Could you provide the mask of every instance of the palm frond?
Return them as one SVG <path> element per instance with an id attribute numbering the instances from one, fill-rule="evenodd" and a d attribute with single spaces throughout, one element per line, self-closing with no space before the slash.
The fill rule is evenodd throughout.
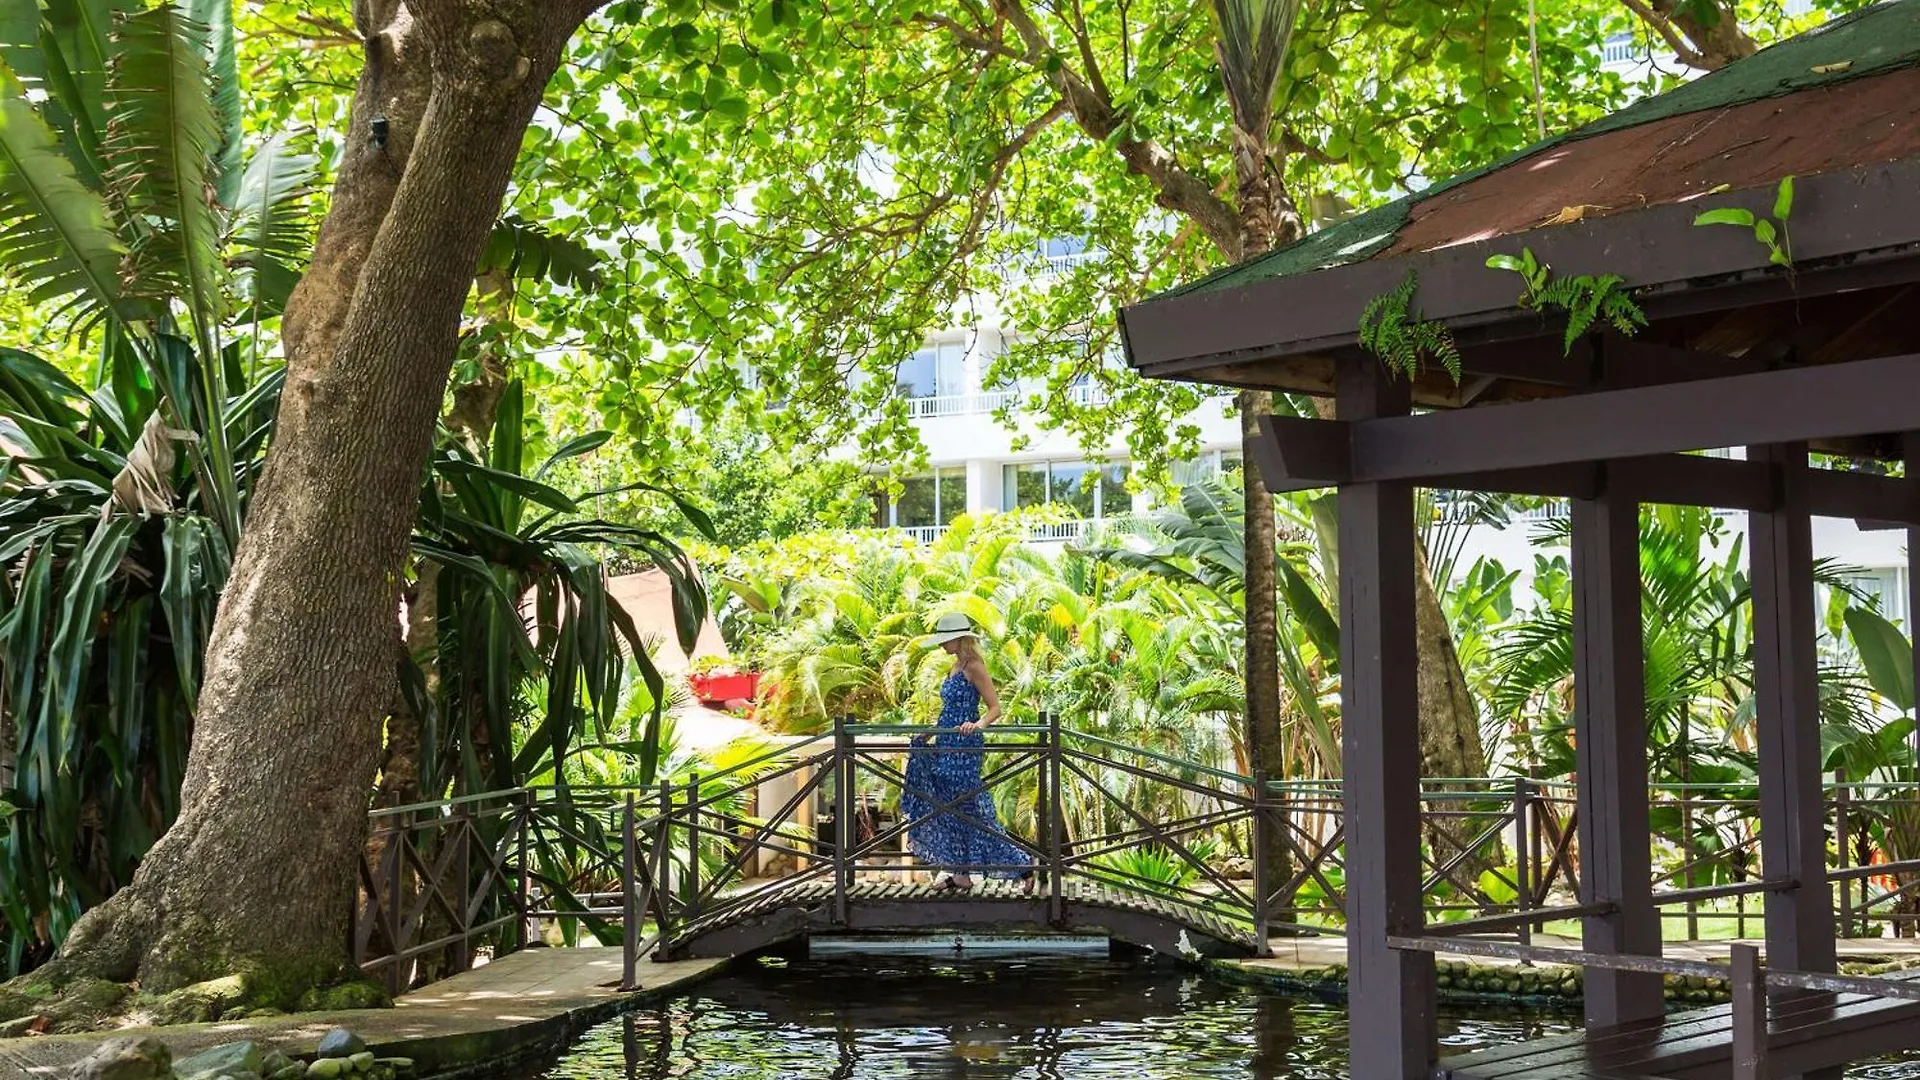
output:
<path id="1" fill-rule="evenodd" d="M 223 306 L 220 289 L 219 215 L 214 198 L 214 155 L 222 143 L 221 120 L 209 88 L 207 30 L 168 5 L 131 15 L 120 22 L 109 80 L 108 184 L 126 219 L 140 224 L 129 240 L 128 292 L 153 308 L 149 317 L 162 317 L 166 301 L 176 297 L 186 306 L 202 357 L 218 357 L 215 334 Z"/>
<path id="2" fill-rule="evenodd" d="M 0 259 L 36 303 L 75 297 L 90 315 L 111 312 L 119 297 L 117 271 L 123 247 L 110 225 L 105 198 L 79 181 L 71 161 L 60 148 L 50 127 L 26 97 L 25 89 L 11 71 L 0 69 Z"/>

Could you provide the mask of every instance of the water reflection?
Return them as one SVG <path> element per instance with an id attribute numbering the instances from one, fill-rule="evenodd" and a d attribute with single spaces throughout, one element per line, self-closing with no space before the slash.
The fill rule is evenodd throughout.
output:
<path id="1" fill-rule="evenodd" d="M 825 1077 L 841 1080 L 1063 1080 L 1214 1078 L 1237 1080 L 1334 1080 L 1346 1077 L 1346 1022 L 1342 1003 L 1276 995 L 1202 979 L 1181 967 L 1074 957 L 997 957 L 975 961 L 890 955 L 849 957 L 751 968 L 699 988 L 689 997 L 600 1026 L 542 1075 L 551 1080 L 761 1080 Z M 1453 1052 L 1566 1030 L 1569 1017 L 1515 1012 L 1442 1016 L 1442 1036 Z"/>

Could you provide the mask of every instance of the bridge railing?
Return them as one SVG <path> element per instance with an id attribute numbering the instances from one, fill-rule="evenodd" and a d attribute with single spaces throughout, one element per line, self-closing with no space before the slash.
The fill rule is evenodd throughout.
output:
<path id="1" fill-rule="evenodd" d="M 979 793 L 993 798 L 1017 863 L 949 868 L 1002 877 L 1032 869 L 1048 922 L 1059 922 L 1077 887 L 1123 893 L 1237 928 L 1256 944 L 1273 932 L 1338 933 L 1343 924 L 1346 859 L 1341 784 L 1335 781 L 1272 781 L 1064 726 L 1047 716 L 1036 726 L 995 725 L 977 750 L 912 745 L 928 728 L 844 723 L 717 771 L 647 788 L 525 788 L 374 811 L 350 934 L 355 959 L 396 991 L 464 969 L 481 953 L 501 954 L 541 941 L 619 943 L 625 948 L 629 983 L 639 957 L 804 893 L 845 921 L 855 884 L 905 881 L 930 869 L 914 862 L 900 799 L 911 791 L 939 813 L 960 811 Z M 1423 902 L 1434 933 L 1512 933 L 1526 946 L 1538 924 L 1580 914 L 1576 802 L 1572 785 L 1526 779 L 1423 780 Z M 1748 895 L 1765 888 L 1750 793 L 1736 786 L 1655 785 L 1651 794 L 1658 839 L 1654 888 L 1667 918 L 1687 920 L 1691 938 L 1711 919 L 1746 932 Z M 1920 900 L 1920 785 L 1838 783 L 1829 789 L 1828 817 L 1841 934 L 1913 931 Z M 916 791 L 907 764 L 915 752 L 980 754 L 980 783 L 965 792 Z M 979 827 L 970 814 L 957 813 L 960 828 Z"/>

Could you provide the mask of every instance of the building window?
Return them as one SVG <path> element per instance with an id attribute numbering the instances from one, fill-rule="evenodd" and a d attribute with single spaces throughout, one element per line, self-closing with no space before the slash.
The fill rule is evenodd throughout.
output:
<path id="1" fill-rule="evenodd" d="M 896 378 L 899 391 L 903 396 L 914 398 L 941 396 L 957 396 L 965 393 L 965 375 L 964 366 L 966 347 L 964 342 L 952 342 L 928 346 L 917 351 L 900 365 Z"/>
<path id="2" fill-rule="evenodd" d="M 1003 509 L 1012 510 L 1045 505 L 1062 506 L 1080 518 L 1098 520 L 1126 513 L 1131 509 L 1131 497 L 1126 490 L 1127 463 L 1121 462 L 1051 461 L 1004 465 Z"/>
<path id="3" fill-rule="evenodd" d="M 875 527 L 920 528 L 949 525 L 967 510 L 966 474 L 963 466 L 936 468 L 931 474 L 905 478 L 897 499 L 889 500 L 884 492 L 875 491 Z"/>

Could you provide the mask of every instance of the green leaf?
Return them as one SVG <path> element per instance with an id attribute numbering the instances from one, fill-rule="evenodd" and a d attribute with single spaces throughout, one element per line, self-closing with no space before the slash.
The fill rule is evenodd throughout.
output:
<path id="1" fill-rule="evenodd" d="M 1845 612 L 1844 620 L 1874 691 L 1903 712 L 1912 712 L 1915 703 L 1914 656 L 1910 642 L 1892 623 L 1877 613 L 1865 608 L 1851 607 Z"/>
<path id="2" fill-rule="evenodd" d="M 51 130 L 26 98 L 24 88 L 10 72 L 0 69 L 0 261 L 35 301 L 49 301 L 79 295 L 88 309 L 103 313 L 113 310 L 119 295 L 118 272 L 123 247 L 110 226 L 104 197 L 78 182 L 71 161 L 59 150 Z"/>
<path id="3" fill-rule="evenodd" d="M 475 462 L 442 456 L 434 465 L 435 472 L 451 477 L 462 476 L 473 477 L 546 507 L 564 513 L 572 513 L 578 509 L 578 504 L 569 496 L 557 489 L 524 476 L 489 467 Z"/>
<path id="4" fill-rule="evenodd" d="M 194 326 L 196 343 L 202 358 L 218 357 L 217 330 L 224 314 L 220 282 L 220 218 L 208 195 L 215 181 L 213 155 L 221 144 L 221 120 L 211 96 L 206 58 L 209 50 L 207 32 L 169 5 L 131 15 L 120 22 L 108 91 L 113 111 L 107 137 L 108 183 L 131 215 L 143 222 L 142 236 L 128 268 L 129 293 L 159 307 L 176 299 L 185 304 Z M 218 364 L 203 365 L 213 379 L 202 405 L 209 410 L 224 394 L 216 392 Z"/>
<path id="5" fill-rule="evenodd" d="M 1792 211 L 1794 196 L 1794 176 L 1790 174 L 1781 178 L 1778 185 L 1773 211 L 1773 217 L 1784 224 L 1790 217 Z"/>
<path id="6" fill-rule="evenodd" d="M 1692 223 L 1696 226 L 1717 225 L 1731 225 L 1751 228 L 1755 221 L 1755 216 L 1747 209 L 1735 207 L 1728 207 L 1705 211 L 1697 216 Z"/>
<path id="7" fill-rule="evenodd" d="M 1777 235 L 1773 223 L 1766 219 L 1757 219 L 1754 223 L 1753 227 L 1756 238 L 1763 244 L 1772 247 L 1777 239 Z"/>
<path id="8" fill-rule="evenodd" d="M 215 156 L 215 195 L 222 207 L 236 207 L 242 186 L 243 122 L 233 10 L 234 0 L 181 0 L 186 18 L 205 31 L 206 53 L 204 58 L 212 81 L 212 100 L 220 119 L 220 144 Z"/>

